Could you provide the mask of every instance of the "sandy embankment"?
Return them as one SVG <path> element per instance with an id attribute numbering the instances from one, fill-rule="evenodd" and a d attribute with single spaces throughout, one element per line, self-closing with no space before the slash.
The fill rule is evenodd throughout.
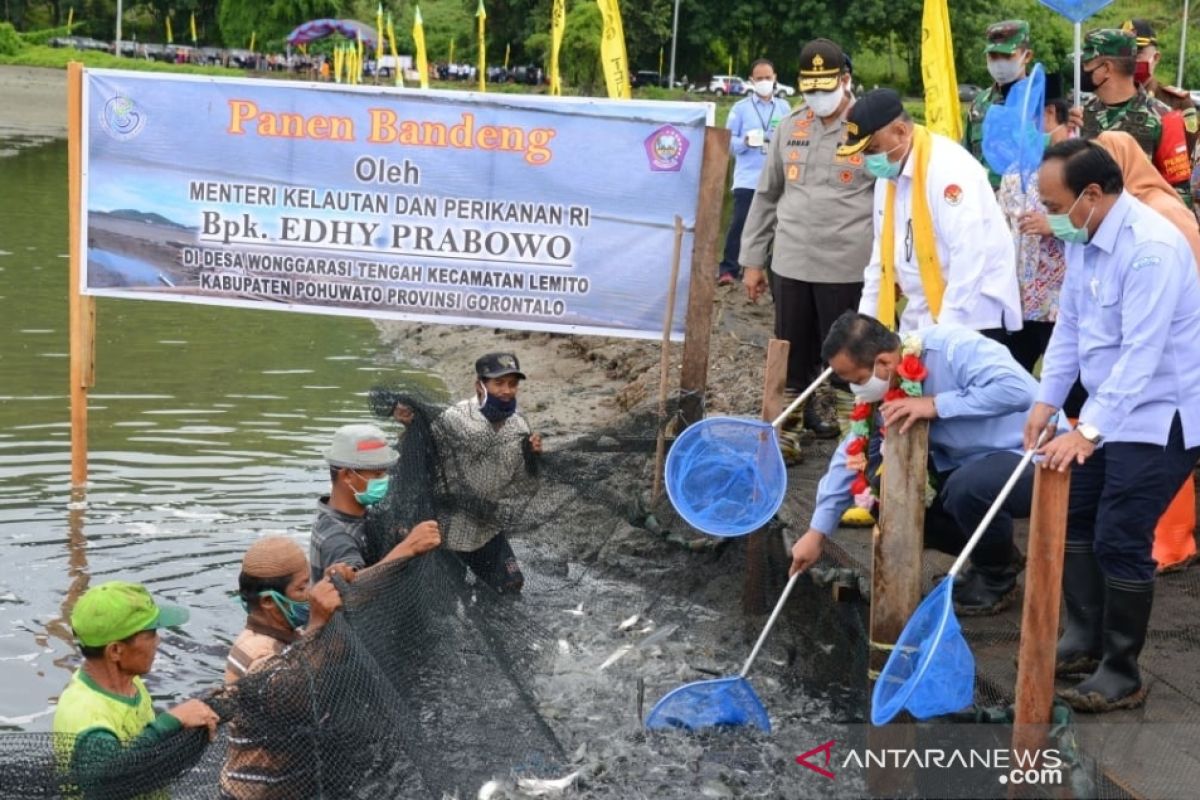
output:
<path id="1" fill-rule="evenodd" d="M 0 66 L 0 138 L 23 137 L 65 137 L 67 128 L 66 70 L 10 66 Z"/>

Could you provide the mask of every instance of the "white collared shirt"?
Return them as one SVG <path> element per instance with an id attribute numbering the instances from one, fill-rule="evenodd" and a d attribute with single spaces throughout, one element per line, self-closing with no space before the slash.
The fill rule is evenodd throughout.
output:
<path id="1" fill-rule="evenodd" d="M 945 287 L 939 319 L 934 321 L 924 292 L 916 251 L 915 232 L 912 227 L 912 197 L 914 160 L 910 155 L 896 181 L 894 225 L 896 280 L 908 301 L 899 323 L 901 333 L 937 323 L 952 323 L 976 330 L 1000 328 L 1019 330 L 1023 325 L 1013 240 L 983 167 L 959 144 L 933 133 L 926 180 L 926 193 L 934 229 L 934 236 Z M 873 316 L 877 314 L 882 265 L 879 251 L 889 180 L 877 180 L 874 195 L 874 241 L 870 263 L 864 269 L 864 289 L 858 311 Z"/>

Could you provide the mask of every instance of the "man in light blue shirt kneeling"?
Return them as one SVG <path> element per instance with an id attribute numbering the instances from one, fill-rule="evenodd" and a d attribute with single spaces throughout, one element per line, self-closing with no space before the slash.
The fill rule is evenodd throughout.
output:
<path id="1" fill-rule="evenodd" d="M 869 477 L 878 473 L 880 430 L 906 432 L 917 420 L 929 420 L 930 471 L 938 493 L 925 514 L 925 546 L 957 556 L 1021 460 L 1024 422 L 1038 390 L 1037 382 L 1013 358 L 1005 347 L 968 328 L 950 324 L 928 326 L 902 338 L 872 317 L 848 310 L 834 324 L 822 347 L 822 358 L 850 385 L 862 415 L 872 421 L 866 473 Z M 970 565 L 952 589 L 956 610 L 963 615 L 995 614 L 1009 606 L 1017 593 L 1017 577 L 1025 562 L 1013 543 L 1013 520 L 1030 515 L 1034 467 L 1030 464 L 972 552 Z M 808 531 L 794 545 L 792 572 L 803 571 L 820 559 L 824 538 L 834 533 L 843 512 L 854 503 L 853 488 L 863 462 L 854 431 L 838 447 L 818 488 L 816 507 Z M 896 396 L 903 372 L 911 377 L 917 367 L 924 370 L 921 397 Z M 920 343 L 919 365 L 905 359 L 901 350 Z"/>

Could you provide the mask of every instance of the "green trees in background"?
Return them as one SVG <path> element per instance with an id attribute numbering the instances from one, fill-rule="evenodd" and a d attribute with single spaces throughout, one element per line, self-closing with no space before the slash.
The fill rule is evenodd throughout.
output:
<path id="1" fill-rule="evenodd" d="M 755 57 L 772 58 L 783 82 L 794 83 L 799 49 L 808 39 L 823 36 L 839 41 L 853 56 L 858 80 L 867 85 L 892 85 L 913 93 L 919 92 L 920 25 L 923 0 L 681 0 L 676 73 L 696 79 L 725 71 L 732 56 L 734 72 L 745 74 Z M 374 24 L 377 0 L 124 0 L 124 36 L 162 42 L 164 17 L 170 12 L 177 42 L 188 41 L 187 20 L 194 10 L 202 43 L 244 48 L 254 32 L 261 49 L 281 49 L 284 36 L 299 23 L 319 17 L 347 17 Z M 950 9 L 959 82 L 989 84 L 983 53 L 983 33 L 990 22 L 1021 17 L 1031 22 L 1036 56 L 1053 72 L 1070 73 L 1072 32 L 1070 24 L 1035 0 L 951 0 Z M 487 0 L 489 63 L 501 63 L 506 45 L 511 48 L 511 64 L 543 64 L 549 49 L 548 32 L 551 0 Z M 0 0 L 0 18 L 22 31 L 63 25 L 73 7 L 76 32 L 111 40 L 117 0 Z M 622 7 L 631 69 L 658 69 L 660 49 L 669 54 L 674 0 L 624 0 Z M 437 62 L 447 60 L 452 39 L 457 61 L 476 58 L 474 14 L 478 0 L 420 0 L 430 57 Z M 594 0 L 567 0 L 568 22 L 561 65 L 567 83 L 583 88 L 599 85 L 599 15 Z M 1085 26 L 1117 25 L 1130 15 L 1148 18 L 1157 26 L 1163 58 L 1159 79 L 1173 83 L 1177 64 L 1182 0 L 1124 0 L 1103 11 Z M 383 7 L 394 18 L 399 50 L 410 53 L 414 0 L 384 0 Z M 1186 73 L 1185 84 L 1200 86 L 1200 60 L 1196 58 Z M 1200 31 L 1196 31 L 1191 45 L 1200 49 Z"/>

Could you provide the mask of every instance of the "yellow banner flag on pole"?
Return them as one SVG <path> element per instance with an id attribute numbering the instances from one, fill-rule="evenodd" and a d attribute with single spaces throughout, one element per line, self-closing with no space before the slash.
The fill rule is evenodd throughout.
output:
<path id="1" fill-rule="evenodd" d="M 448 63 L 453 64 L 455 63 L 455 39 L 456 38 L 452 37 L 449 46 L 449 50 Z"/>
<path id="2" fill-rule="evenodd" d="M 631 90 L 627 57 L 619 0 L 597 0 L 602 15 L 603 25 L 601 44 L 601 60 L 609 98 L 631 99 Z"/>
<path id="3" fill-rule="evenodd" d="M 415 6 L 415 11 L 413 28 L 412 32 L 416 51 L 416 64 L 418 71 L 420 88 L 429 89 L 429 71 L 422 17 L 419 6 Z"/>
<path id="4" fill-rule="evenodd" d="M 362 74 L 364 63 L 364 42 L 359 31 L 356 31 L 356 57 L 354 79 L 355 84 L 361 83 Z"/>
<path id="5" fill-rule="evenodd" d="M 69 9 L 67 24 L 67 31 L 69 35 L 73 24 L 74 8 L 72 5 Z"/>
<path id="6" fill-rule="evenodd" d="M 165 32 L 166 40 L 167 44 L 173 44 L 173 35 L 171 23 L 170 16 L 168 15 L 165 20 Z"/>
<path id="7" fill-rule="evenodd" d="M 486 12 L 484 7 L 483 0 L 479 0 L 476 16 L 478 20 L 478 88 L 479 92 L 486 92 L 486 51 L 485 28 Z"/>
<path id="8" fill-rule="evenodd" d="M 558 96 L 562 94 L 562 85 L 559 60 L 562 42 L 565 30 L 565 0 L 553 0 L 551 26 L 551 48 L 549 70 L 550 94 Z"/>
<path id="9" fill-rule="evenodd" d="M 248 49 L 253 53 L 255 49 L 256 35 L 256 31 L 252 31 L 252 35 L 250 41 Z"/>
<path id="10" fill-rule="evenodd" d="M 509 66 L 510 52 L 510 44 L 506 44 L 504 60 L 503 68 L 507 71 Z"/>
<path id="11" fill-rule="evenodd" d="M 377 77 L 379 73 L 379 65 L 382 59 L 384 43 L 385 32 L 383 11 L 381 2 L 377 6 L 376 46 L 375 59 L 376 64 L 375 71 Z"/>
<path id="12" fill-rule="evenodd" d="M 921 61 L 922 75 L 925 88 L 925 111 L 926 127 L 933 132 L 947 137 L 957 142 L 962 140 L 962 120 L 958 94 L 947 0 L 924 0 L 922 23 L 922 40 Z"/>
<path id="13" fill-rule="evenodd" d="M 194 11 L 190 17 L 190 32 L 191 40 L 194 46 L 196 44 L 198 39 L 197 32 L 195 16 Z"/>
<path id="14" fill-rule="evenodd" d="M 333 66 L 334 82 L 340 84 L 342 81 L 342 65 L 344 58 L 344 48 L 340 46 L 336 46 L 333 52 Z"/>
<path id="15" fill-rule="evenodd" d="M 389 12 L 386 23 L 387 34 L 389 39 L 390 53 L 393 61 L 394 79 L 395 86 L 403 86 L 403 78 L 398 56 L 397 48 L 392 16 Z"/>

